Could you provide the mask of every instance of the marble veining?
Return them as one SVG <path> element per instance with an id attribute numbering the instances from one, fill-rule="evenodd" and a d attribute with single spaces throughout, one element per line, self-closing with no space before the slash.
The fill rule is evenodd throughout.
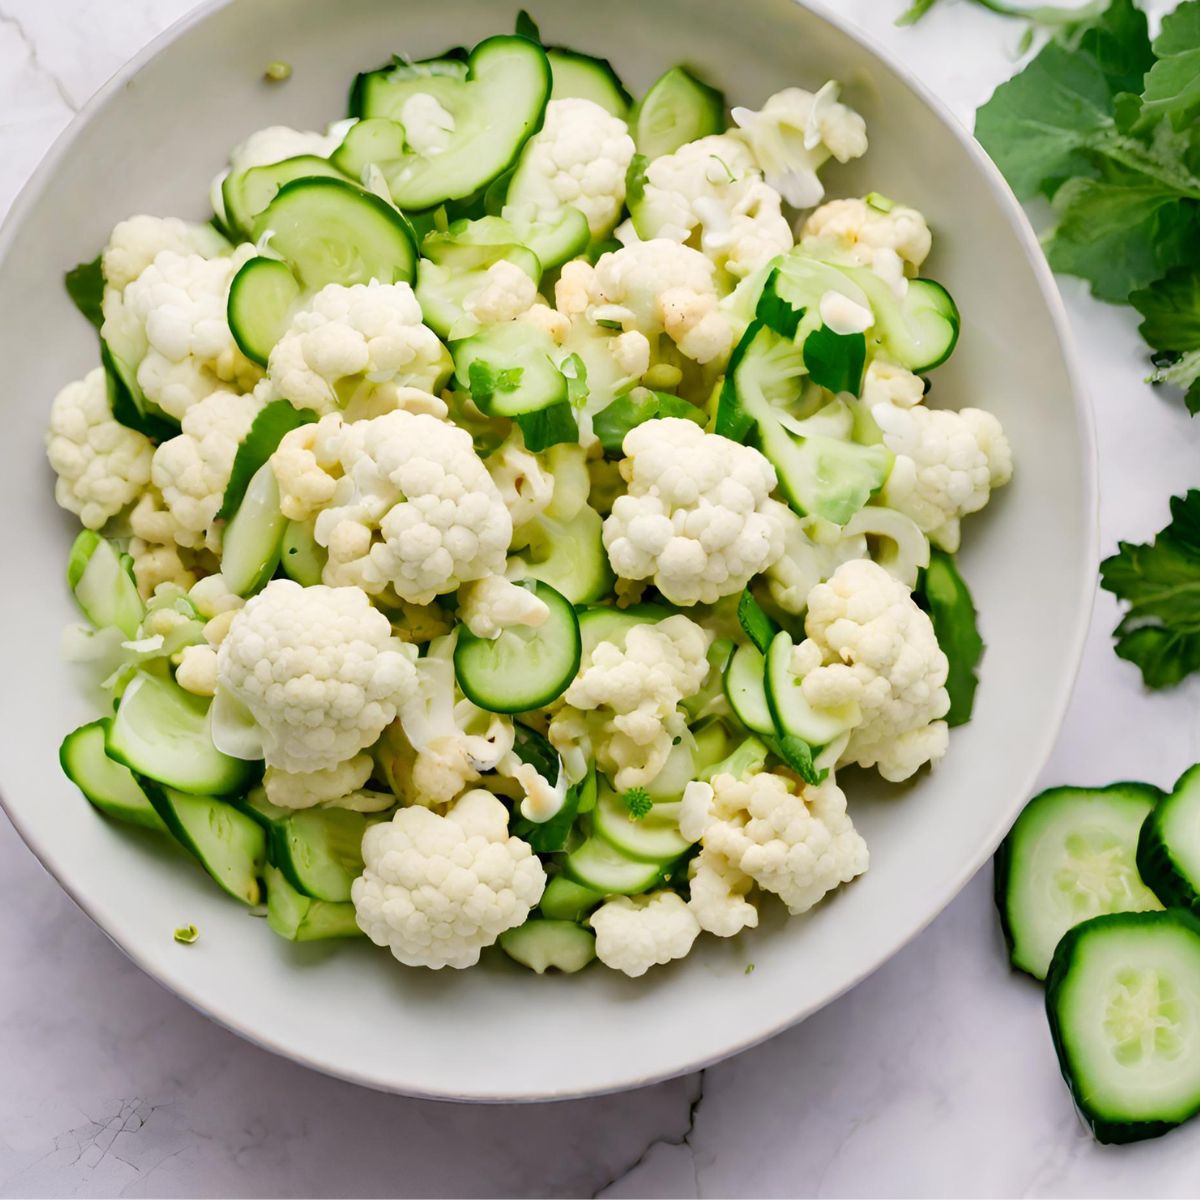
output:
<path id="1" fill-rule="evenodd" d="M 1006 970 L 992 909 L 987 868 L 930 928 L 868 981 L 797 1029 L 706 1072 L 629 1094 L 531 1109 L 437 1104 L 383 1096 L 323 1077 L 258 1050 L 201 1017 L 135 969 L 71 903 L 0 818 L 0 1063 L 0 1196 L 404 1195 L 715 1196 L 1011 1195 L 1046 1196 L 1196 1195 L 1200 1123 L 1158 1141 L 1118 1150 L 1094 1145 L 1074 1116 L 1056 1066 L 1037 988 Z M 194 3 L 186 0 L 0 0 L 0 211 L 9 204 L 57 133 L 107 76 Z M 1134 316 L 1093 302 L 1075 280 L 1062 282 L 1098 419 L 1104 551 L 1120 537 L 1138 539 L 1165 524 L 1168 497 L 1200 481 L 1200 432 L 1181 407 L 1147 388 Z M 1164 784 L 1200 756 L 1200 684 L 1149 697 L 1109 647 L 1117 606 L 1101 594 L 1076 699 L 1044 780 L 1089 783 L 1136 776 Z M 912 66 L 963 120 L 1015 66 L 1020 28 L 962 2 L 944 0 L 916 31 L 892 26 L 904 0 L 837 0 L 838 9 Z"/>

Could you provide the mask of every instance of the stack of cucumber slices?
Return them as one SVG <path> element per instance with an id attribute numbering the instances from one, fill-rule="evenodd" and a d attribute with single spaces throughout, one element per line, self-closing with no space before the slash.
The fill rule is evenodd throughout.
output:
<path id="1" fill-rule="evenodd" d="M 1120 783 L 1097 789 L 1058 787 L 1039 794 L 1024 810 L 996 856 L 996 899 L 1013 966 L 1045 982 L 1047 1013 L 1062 1072 L 1086 1121 L 1102 1142 L 1126 1142 L 1161 1135 L 1200 1112 L 1200 768 L 1187 771 L 1169 795 L 1142 783 Z"/>

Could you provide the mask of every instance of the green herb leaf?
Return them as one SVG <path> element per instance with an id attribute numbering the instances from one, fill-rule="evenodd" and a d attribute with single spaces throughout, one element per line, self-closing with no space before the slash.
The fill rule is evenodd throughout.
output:
<path id="1" fill-rule="evenodd" d="M 105 284 L 101 263 L 101 257 L 97 256 L 93 261 L 80 264 L 65 274 L 64 280 L 66 289 L 71 300 L 86 319 L 99 331 L 104 322 L 102 303 Z"/>
<path id="2" fill-rule="evenodd" d="M 1143 102 L 1143 114 L 1153 118 L 1167 117 L 1175 129 L 1182 129 L 1200 113 L 1200 0 L 1187 0 L 1164 17 L 1160 33 L 1153 43 L 1153 50 L 1157 60 L 1146 75 Z"/>
<path id="3" fill-rule="evenodd" d="M 492 398 L 499 393 L 510 393 L 516 391 L 520 386 L 524 371 L 522 367 L 497 367 L 479 358 L 470 363 L 468 374 L 468 385 L 473 400 L 482 411 L 487 412 Z"/>
<path id="4" fill-rule="evenodd" d="M 1143 317 L 1140 331 L 1145 340 L 1159 352 L 1151 382 L 1178 386 L 1185 391 L 1188 409 L 1194 416 L 1200 411 L 1200 264 L 1178 268 L 1151 287 L 1130 295 L 1130 302 Z"/>
<path id="5" fill-rule="evenodd" d="M 961 725 L 970 720 L 978 680 L 977 669 L 986 647 L 977 629 L 977 615 L 970 591 L 959 573 L 953 555 L 934 550 L 922 580 L 919 597 L 928 611 L 940 646 L 949 661 L 949 673 L 946 686 L 952 702 L 946 720 L 951 727 Z"/>
<path id="6" fill-rule="evenodd" d="M 842 335 L 822 325 L 807 336 L 803 346 L 804 361 L 812 380 L 820 386 L 836 394 L 848 392 L 857 397 L 861 391 L 866 360 L 866 339 L 863 333 Z"/>
<path id="7" fill-rule="evenodd" d="M 1094 59 L 1107 80 L 1113 93 L 1138 93 L 1142 90 L 1144 77 L 1155 63 L 1146 16 L 1132 0 L 1114 0 L 1098 20 L 1084 29 L 1077 41 L 1077 49 Z"/>
<path id="8" fill-rule="evenodd" d="M 568 402 L 575 408 L 580 409 L 585 406 L 590 394 L 587 368 L 583 359 L 576 353 L 572 353 L 559 364 L 559 370 L 567 382 L 568 394 Z"/>
<path id="9" fill-rule="evenodd" d="M 816 786 L 821 783 L 829 772 L 822 770 L 818 771 L 813 760 L 813 748 L 803 739 L 790 735 L 780 735 L 772 744 L 778 755 L 790 769 L 794 771 L 805 783 Z"/>
<path id="10" fill-rule="evenodd" d="M 539 28 L 535 21 L 527 11 L 522 9 L 517 15 L 514 33 L 540 45 L 541 39 Z"/>
<path id="11" fill-rule="evenodd" d="M 779 629 L 778 625 L 762 608 L 750 590 L 746 588 L 741 595 L 737 608 L 737 618 L 743 630 L 754 645 L 761 653 L 766 654 L 768 647 Z"/>
<path id="12" fill-rule="evenodd" d="M 1148 544 L 1119 543 L 1118 553 L 1101 563 L 1101 586 L 1129 605 L 1125 616 L 1114 632 L 1117 655 L 1139 666 L 1147 688 L 1171 687 L 1200 668 L 1200 489 L 1171 500 L 1172 521 Z"/>
<path id="13" fill-rule="evenodd" d="M 534 454 L 558 444 L 574 444 L 579 442 L 579 431 L 574 410 L 567 400 L 534 412 L 520 414 L 515 418 L 522 431 L 526 449 Z"/>
<path id="14" fill-rule="evenodd" d="M 705 424 L 705 414 L 691 403 L 673 395 L 644 388 L 636 388 L 607 405 L 593 418 L 593 431 L 607 455 L 619 457 L 622 453 L 623 441 L 630 430 L 649 420 L 671 417 L 689 419 L 701 425 Z"/>
<path id="15" fill-rule="evenodd" d="M 105 371 L 108 401 L 115 420 L 119 423 L 144 434 L 153 441 L 160 442 L 176 436 L 180 431 L 180 426 L 159 409 L 148 405 L 136 380 L 136 372 L 114 356 L 103 339 L 100 344 L 101 363 Z"/>
<path id="16" fill-rule="evenodd" d="M 317 414 L 309 410 L 299 410 L 286 400 L 277 400 L 269 403 L 257 414 L 246 436 L 239 445 L 217 518 L 227 520 L 235 514 L 241 503 L 251 479 L 276 450 L 286 434 L 301 426 L 317 421 Z"/>

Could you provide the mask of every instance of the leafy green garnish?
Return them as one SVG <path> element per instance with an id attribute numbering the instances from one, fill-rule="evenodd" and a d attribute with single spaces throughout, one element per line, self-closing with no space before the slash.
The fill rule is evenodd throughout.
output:
<path id="1" fill-rule="evenodd" d="M 585 406 L 590 394 L 587 368 L 583 359 L 576 353 L 572 353 L 559 364 L 559 371 L 567 381 L 568 401 L 573 408 L 581 409 Z"/>
<path id="2" fill-rule="evenodd" d="M 1129 606 L 1114 634 L 1118 656 L 1139 666 L 1147 688 L 1170 688 L 1200 667 L 1200 490 L 1191 490 L 1184 496 L 1171 499 L 1171 523 L 1148 544 L 1119 543 L 1118 553 L 1101 563 L 1101 586 Z"/>
<path id="3" fill-rule="evenodd" d="M 518 12 L 515 24 L 514 33 L 540 45 L 541 39 L 539 27 L 528 11 L 523 9 Z"/>
<path id="4" fill-rule="evenodd" d="M 534 412 L 520 414 L 515 418 L 522 431 L 526 449 L 534 454 L 558 444 L 576 444 L 579 440 L 579 430 L 574 410 L 569 402 L 565 401 Z"/>
<path id="5" fill-rule="evenodd" d="M 953 555 L 934 550 L 931 554 L 930 565 L 923 574 L 918 596 L 928 611 L 940 646 L 949 661 L 949 673 L 946 686 L 952 703 L 945 719 L 950 726 L 962 725 L 970 719 L 978 682 L 977 669 L 986 648 L 977 628 L 977 615 L 969 589 L 959 573 Z"/>
<path id="6" fill-rule="evenodd" d="M 472 399 L 481 410 L 487 412 L 494 396 L 501 393 L 510 393 L 519 389 L 525 370 L 520 367 L 496 367 L 485 361 L 477 359 L 469 364 L 468 383 Z"/>
<path id="7" fill-rule="evenodd" d="M 633 820 L 639 821 L 645 818 L 651 811 L 653 803 L 644 787 L 633 787 L 624 792 L 622 799 L 625 807 Z"/>
<path id="8" fill-rule="evenodd" d="M 703 426 L 706 415 L 692 403 L 673 395 L 644 388 L 636 388 L 611 402 L 593 418 L 593 430 L 606 454 L 620 457 L 625 436 L 633 428 L 649 420 L 672 417 L 690 419 Z"/>
<path id="9" fill-rule="evenodd" d="M 1200 264 L 1175 269 L 1153 287 L 1131 294 L 1130 302 L 1144 318 L 1139 330 L 1147 342 L 1158 349 L 1160 354 L 1152 382 L 1175 384 L 1185 390 L 1188 409 L 1194 415 L 1200 411 Z"/>
<path id="10" fill-rule="evenodd" d="M 848 392 L 857 397 L 861 392 L 866 360 L 866 340 L 864 334 L 838 334 L 823 324 L 807 336 L 803 345 L 804 360 L 812 381 L 835 394 Z"/>
<path id="11" fill-rule="evenodd" d="M 1167 117 L 1175 129 L 1182 129 L 1200 114 L 1200 4 L 1185 3 L 1164 17 L 1160 33 L 1153 46 L 1157 60 L 1146 75 L 1142 111 L 1147 118 Z"/>
<path id="12" fill-rule="evenodd" d="M 761 653 L 765 654 L 779 627 L 773 618 L 764 611 L 749 588 L 745 588 L 739 600 L 737 610 L 737 617 L 739 624 L 750 640 Z"/>
<path id="13" fill-rule="evenodd" d="M 93 261 L 80 264 L 65 274 L 64 280 L 66 289 L 71 300 L 86 319 L 99 331 L 103 323 L 102 303 L 105 284 L 101 264 L 101 257 L 97 256 Z"/>
<path id="14" fill-rule="evenodd" d="M 815 766 L 812 746 L 801 738 L 781 733 L 772 743 L 772 747 L 788 767 L 793 771 L 807 784 L 818 785 L 826 778 L 828 771 L 823 769 L 819 770 Z"/>
<path id="15" fill-rule="evenodd" d="M 197 928 L 193 923 L 174 929 L 173 937 L 176 942 L 189 945 L 195 943 L 199 936 L 199 932 Z"/>
<path id="16" fill-rule="evenodd" d="M 303 425 L 317 421 L 317 415 L 313 411 L 297 409 L 287 400 L 277 400 L 269 403 L 258 412 L 246 436 L 239 445 L 217 518 L 228 520 L 235 514 L 240 505 L 252 477 L 273 454 L 286 434 Z"/>

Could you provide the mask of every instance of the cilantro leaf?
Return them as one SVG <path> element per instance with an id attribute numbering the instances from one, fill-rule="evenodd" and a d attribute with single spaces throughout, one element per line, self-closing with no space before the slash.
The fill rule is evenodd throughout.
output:
<path id="1" fill-rule="evenodd" d="M 1132 294 L 1129 301 L 1144 318 L 1139 328 L 1143 338 L 1158 351 L 1157 368 L 1151 382 L 1174 384 L 1185 390 L 1188 409 L 1194 415 L 1200 411 L 1200 265 L 1178 267 L 1153 286 Z"/>
<path id="2" fill-rule="evenodd" d="M 866 339 L 864 334 L 839 334 L 822 325 L 806 337 L 803 346 L 805 364 L 813 381 L 820 386 L 836 394 L 846 392 L 859 396 L 861 392 L 866 360 Z"/>
<path id="3" fill-rule="evenodd" d="M 1154 118 L 1167 117 L 1175 129 L 1182 129 L 1200 113 L 1200 0 L 1188 0 L 1164 17 L 1160 34 L 1153 43 L 1153 50 L 1157 60 L 1146 75 L 1143 102 L 1143 114 Z"/>
<path id="4" fill-rule="evenodd" d="M 92 262 L 81 263 L 64 275 L 65 287 L 71 300 L 82 314 L 96 329 L 100 329 L 104 320 L 102 309 L 102 303 L 105 284 L 101 263 L 101 257 L 97 256 Z"/>
<path id="5" fill-rule="evenodd" d="M 538 453 L 558 444 L 576 444 L 579 440 L 579 430 L 574 410 L 569 402 L 563 401 L 532 412 L 518 414 L 515 419 L 521 429 L 526 449 L 532 453 Z"/>
<path id="6" fill-rule="evenodd" d="M 568 401 L 574 408 L 583 409 L 590 395 L 587 367 L 583 359 L 576 353 L 571 353 L 559 365 L 559 370 L 567 382 Z"/>
<path id="7" fill-rule="evenodd" d="M 1172 521 L 1148 544 L 1119 543 L 1118 553 L 1101 563 L 1101 586 L 1129 605 L 1126 614 L 1114 632 L 1117 655 L 1139 666 L 1147 688 L 1171 687 L 1200 668 L 1200 489 L 1171 500 Z"/>
<path id="8" fill-rule="evenodd" d="M 1077 45 L 1078 50 L 1091 56 L 1100 68 L 1114 94 L 1138 93 L 1142 90 L 1144 77 L 1155 63 L 1146 14 L 1131 0 L 1113 0 L 1103 15 L 1080 34 Z"/>
<path id="9" fill-rule="evenodd" d="M 924 571 L 918 598 L 929 613 L 939 644 L 950 662 L 946 686 L 952 703 L 945 719 L 951 727 L 961 725 L 970 720 L 978 681 L 977 669 L 986 647 L 978 631 L 976 610 L 969 589 L 959 573 L 953 555 L 934 550 L 931 555 L 929 567 Z"/>

